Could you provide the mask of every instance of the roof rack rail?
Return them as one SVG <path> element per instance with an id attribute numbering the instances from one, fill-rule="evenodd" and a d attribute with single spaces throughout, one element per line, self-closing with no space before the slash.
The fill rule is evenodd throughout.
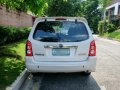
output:
<path id="1" fill-rule="evenodd" d="M 69 19 L 75 19 L 83 21 L 88 24 L 87 20 L 83 17 L 61 17 L 63 16 L 59 17 L 48 17 L 44 16 L 46 17 L 40 17 L 36 18 L 35 22 L 37 22 L 41 20 L 50 19 L 62 18 Z"/>

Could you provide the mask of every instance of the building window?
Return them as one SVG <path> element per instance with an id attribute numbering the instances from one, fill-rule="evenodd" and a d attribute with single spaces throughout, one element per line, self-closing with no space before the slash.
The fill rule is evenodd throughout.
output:
<path id="1" fill-rule="evenodd" d="M 118 13 L 120 16 L 120 6 L 119 4 Z"/>
<path id="2" fill-rule="evenodd" d="M 114 15 L 115 7 L 114 7 L 110 9 L 110 15 Z"/>

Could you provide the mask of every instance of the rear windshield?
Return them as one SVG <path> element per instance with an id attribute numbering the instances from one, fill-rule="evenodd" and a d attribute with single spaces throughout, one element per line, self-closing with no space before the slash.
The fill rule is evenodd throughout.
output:
<path id="1" fill-rule="evenodd" d="M 88 39 L 89 37 L 86 27 L 84 24 L 85 23 L 80 22 L 64 21 L 45 21 L 47 22 L 42 22 L 38 23 L 37 27 L 36 28 L 34 33 L 33 38 L 36 40 L 44 42 L 78 42 Z"/>

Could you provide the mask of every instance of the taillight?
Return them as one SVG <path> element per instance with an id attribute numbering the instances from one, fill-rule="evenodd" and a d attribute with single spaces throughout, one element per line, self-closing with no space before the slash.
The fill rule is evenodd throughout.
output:
<path id="1" fill-rule="evenodd" d="M 90 43 L 89 56 L 96 56 L 96 45 L 94 40 Z"/>
<path id="2" fill-rule="evenodd" d="M 32 45 L 30 41 L 27 41 L 26 44 L 26 56 L 33 56 L 32 47 Z"/>

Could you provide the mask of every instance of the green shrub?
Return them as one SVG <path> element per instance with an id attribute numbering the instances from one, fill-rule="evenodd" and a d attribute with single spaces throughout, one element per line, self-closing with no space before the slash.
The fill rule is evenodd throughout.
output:
<path id="1" fill-rule="evenodd" d="M 120 25 L 119 27 L 116 29 L 120 29 Z"/>
<path id="2" fill-rule="evenodd" d="M 103 20 L 99 22 L 98 29 L 100 35 L 104 35 L 103 34 L 108 32 L 109 33 L 113 32 L 113 31 L 117 30 L 116 26 L 108 21 L 109 20 L 104 21 L 106 20 Z"/>
<path id="3" fill-rule="evenodd" d="M 107 26 L 107 32 L 110 33 L 116 30 L 117 29 L 115 25 L 110 23 L 108 23 Z"/>
<path id="4" fill-rule="evenodd" d="M 103 20 L 99 22 L 98 26 L 98 30 L 100 35 L 103 35 L 103 31 L 104 33 L 103 29 L 104 21 Z"/>
<path id="5" fill-rule="evenodd" d="M 7 44 L 8 43 L 15 42 L 22 39 L 27 38 L 29 33 L 31 29 L 32 28 L 20 28 L 9 26 L 0 26 L 0 45 Z"/>

